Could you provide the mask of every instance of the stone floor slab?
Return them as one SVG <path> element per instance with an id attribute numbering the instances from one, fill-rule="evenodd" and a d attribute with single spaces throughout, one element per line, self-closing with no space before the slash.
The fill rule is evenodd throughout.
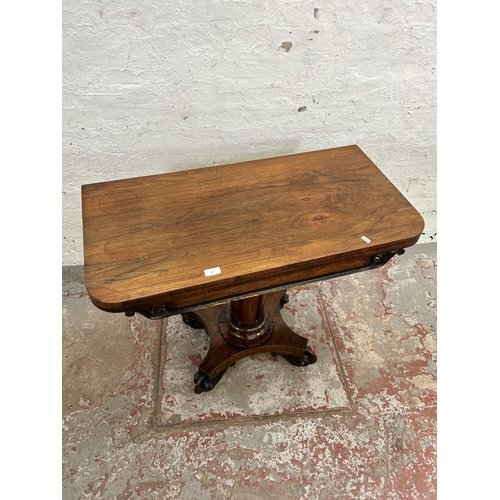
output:
<path id="1" fill-rule="evenodd" d="M 418 245 L 383 269 L 362 273 L 295 290 L 283 316 L 293 330 L 307 333 L 318 354 L 317 371 L 323 376 L 321 383 L 309 365 L 303 372 L 280 359 L 249 359 L 246 368 L 241 361 L 213 392 L 199 396 L 216 395 L 221 388 L 234 416 L 220 407 L 204 406 L 192 390 L 192 376 L 204 352 L 205 333 L 187 328 L 177 317 L 163 323 L 151 321 L 137 315 L 131 318 L 100 312 L 87 300 L 81 268 L 66 270 L 63 277 L 63 369 L 62 500 L 107 499 L 111 500 L 218 499 L 349 500 L 436 500 L 436 316 L 435 245 Z M 244 408 L 245 397 L 234 391 L 241 391 L 241 373 L 245 375 L 251 390 L 275 375 L 290 394 L 273 394 L 265 405 Z M 175 353 L 168 341 L 160 361 L 160 339 L 175 339 L 188 357 L 183 368 L 191 372 L 179 377 L 169 370 L 169 356 Z M 177 423 L 168 412 L 168 395 L 177 394 Z M 163 425 L 154 426 L 154 410 L 162 411 Z M 344 404 L 349 401 L 348 408 L 338 412 L 327 410 Z M 290 380 L 299 385 L 300 398 L 294 394 Z M 333 333 L 334 343 L 324 337 L 326 331 Z M 331 360 L 322 369 L 319 360 Z M 154 391 L 158 382 L 163 395 Z"/>
<path id="2" fill-rule="evenodd" d="M 387 405 L 400 404 L 402 408 L 416 408 L 436 405 L 437 381 L 437 341 L 436 254 L 416 247 L 403 256 L 394 258 L 384 267 L 358 274 L 346 276 L 321 283 L 323 298 L 349 382 L 355 397 L 372 397 L 374 411 Z"/>

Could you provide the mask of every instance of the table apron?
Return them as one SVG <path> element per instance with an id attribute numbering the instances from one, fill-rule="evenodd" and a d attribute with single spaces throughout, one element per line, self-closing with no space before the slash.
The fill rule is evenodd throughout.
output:
<path id="1" fill-rule="evenodd" d="M 404 248 L 392 251 L 383 253 L 373 256 L 369 265 L 309 279 L 290 282 L 277 286 L 257 290 L 247 293 L 235 295 L 225 298 L 175 309 L 167 309 L 165 305 L 154 305 L 144 309 L 140 309 L 125 311 L 126 316 L 133 316 L 136 312 L 150 319 L 160 319 L 185 313 L 199 309 L 211 307 L 230 302 L 230 301 L 243 299 L 258 295 L 269 293 L 286 289 L 305 285 L 320 281 L 331 279 L 374 269 L 381 267 L 391 260 L 394 255 L 401 255 L 405 252 Z"/>

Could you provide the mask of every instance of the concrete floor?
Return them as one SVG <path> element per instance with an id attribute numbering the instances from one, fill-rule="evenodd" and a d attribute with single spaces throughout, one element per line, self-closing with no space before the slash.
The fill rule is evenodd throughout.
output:
<path id="1" fill-rule="evenodd" d="M 85 291 L 82 268 L 63 268 L 63 499 L 237 499 L 436 499 L 436 243 L 414 246 L 382 268 L 289 290 L 290 298 L 282 313 L 290 327 L 307 337 L 318 356 L 317 364 L 297 369 L 280 358 L 262 355 L 244 359 L 228 370 L 213 392 L 194 395 L 192 378 L 208 347 L 205 332 L 188 328 L 177 316 L 160 321 L 101 312 L 91 304 Z"/>

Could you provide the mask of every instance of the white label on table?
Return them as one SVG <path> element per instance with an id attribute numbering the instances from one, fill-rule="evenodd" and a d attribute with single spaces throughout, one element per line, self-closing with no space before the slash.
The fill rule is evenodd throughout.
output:
<path id="1" fill-rule="evenodd" d="M 204 270 L 204 272 L 205 276 L 210 277 L 208 276 L 213 276 L 219 274 L 221 274 L 221 270 L 220 267 L 213 267 L 215 268 L 211 268 Z"/>
<path id="2" fill-rule="evenodd" d="M 371 241 L 368 237 L 364 236 L 362 236 L 361 239 L 367 243 L 370 243 Z"/>

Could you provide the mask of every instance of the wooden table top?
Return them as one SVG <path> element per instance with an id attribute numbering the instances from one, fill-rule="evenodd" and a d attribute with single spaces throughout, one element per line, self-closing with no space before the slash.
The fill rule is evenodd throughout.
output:
<path id="1" fill-rule="evenodd" d="M 82 186 L 82 205 L 86 288 L 93 303 L 101 309 L 112 312 L 135 311 L 147 306 L 165 304 L 173 310 L 201 305 L 320 278 L 369 265 L 374 255 L 408 247 L 417 242 L 424 228 L 423 218 L 357 145 L 227 165 L 202 168 L 86 185 Z"/>

